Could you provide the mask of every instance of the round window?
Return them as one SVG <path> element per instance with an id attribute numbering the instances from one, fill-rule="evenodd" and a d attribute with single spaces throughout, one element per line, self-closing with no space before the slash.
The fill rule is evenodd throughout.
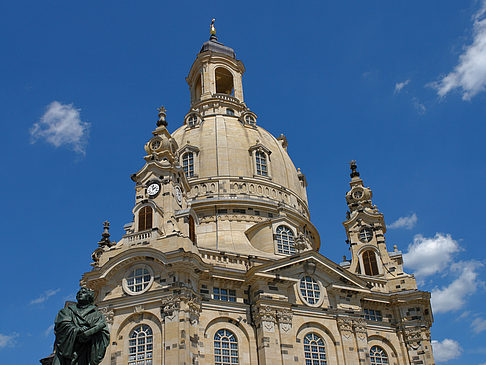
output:
<path id="1" fill-rule="evenodd" d="M 310 276 L 305 276 L 300 280 L 299 287 L 299 292 L 301 297 L 306 304 L 313 306 L 317 306 L 320 301 L 321 297 L 321 289 L 319 283 L 314 279 Z"/>
<path id="2" fill-rule="evenodd" d="M 363 194 L 363 191 L 361 190 L 357 190 L 353 193 L 353 197 L 356 199 L 358 199 L 362 198 Z"/>
<path id="3" fill-rule="evenodd" d="M 153 282 L 153 274 L 152 270 L 149 266 L 145 265 L 138 265 L 129 270 L 125 276 L 123 280 L 123 287 L 126 293 L 133 295 L 140 294 L 147 291 L 150 287 Z"/>
<path id="4" fill-rule="evenodd" d="M 373 236 L 373 233 L 371 229 L 366 227 L 364 228 L 362 228 L 359 233 L 359 240 L 362 242 L 367 243 L 365 242 L 370 242 Z"/>

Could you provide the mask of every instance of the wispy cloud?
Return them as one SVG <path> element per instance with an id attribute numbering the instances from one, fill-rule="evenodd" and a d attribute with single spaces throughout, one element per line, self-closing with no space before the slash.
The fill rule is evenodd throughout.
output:
<path id="1" fill-rule="evenodd" d="M 418 98 L 414 97 L 412 99 L 412 103 L 415 109 L 418 113 L 422 115 L 426 113 L 427 109 L 425 105 L 421 102 L 420 102 Z"/>
<path id="2" fill-rule="evenodd" d="M 55 101 L 48 105 L 46 111 L 39 121 L 34 124 L 30 130 L 32 144 L 38 140 L 43 139 L 48 143 L 56 147 L 67 146 L 71 148 L 76 152 L 84 155 L 86 151 L 87 141 L 90 124 L 86 122 L 81 121 L 79 108 L 78 110 L 71 104 L 63 104 L 57 101 Z"/>
<path id="3" fill-rule="evenodd" d="M 2 348 L 14 346 L 15 344 L 15 340 L 18 336 L 17 332 L 10 335 L 5 335 L 0 333 L 0 349 Z"/>
<path id="4" fill-rule="evenodd" d="M 486 331 L 486 319 L 485 319 L 481 317 L 478 317 L 474 319 L 471 324 L 471 327 L 474 333 L 478 334 L 484 331 Z"/>
<path id="5" fill-rule="evenodd" d="M 454 340 L 445 338 L 443 341 L 432 340 L 432 344 L 434 359 L 437 363 L 440 362 L 445 362 L 454 359 L 458 358 L 462 353 L 462 349 L 458 342 Z"/>
<path id="6" fill-rule="evenodd" d="M 420 278 L 426 277 L 444 270 L 452 260 L 452 254 L 461 250 L 459 244 L 448 234 L 435 233 L 437 234 L 433 237 L 425 237 L 419 234 L 415 236 L 413 242 L 408 247 L 408 252 L 403 255 L 405 266 L 412 269 L 415 275 Z"/>
<path id="7" fill-rule="evenodd" d="M 49 335 L 53 334 L 54 326 L 54 324 L 51 324 L 44 332 L 44 337 L 48 337 Z"/>
<path id="8" fill-rule="evenodd" d="M 436 89 L 439 96 L 443 97 L 451 91 L 457 88 L 462 89 L 462 100 L 469 100 L 478 93 L 486 89 L 486 0 L 482 0 L 480 9 L 473 17 L 473 40 L 471 44 L 464 47 L 464 51 L 459 57 L 459 61 L 454 70 L 437 82 L 430 84 Z"/>
<path id="9" fill-rule="evenodd" d="M 401 217 L 399 218 L 388 226 L 388 228 L 393 229 L 401 228 L 408 229 L 412 229 L 416 224 L 418 220 L 417 216 L 415 213 L 411 214 L 412 215 Z"/>
<path id="10" fill-rule="evenodd" d="M 50 289 L 46 291 L 37 298 L 30 301 L 30 304 L 40 304 L 46 301 L 52 296 L 56 294 L 60 291 L 59 287 L 58 289 Z"/>
<path id="11" fill-rule="evenodd" d="M 451 271 L 458 275 L 455 280 L 445 287 L 433 289 L 431 296 L 431 302 L 434 313 L 446 312 L 460 309 L 465 305 L 467 297 L 474 293 L 482 283 L 479 279 L 478 269 L 483 266 L 480 262 L 474 260 L 468 261 L 458 262 L 451 265 Z"/>
<path id="12" fill-rule="evenodd" d="M 398 82 L 395 84 L 394 93 L 397 94 L 405 87 L 410 83 L 410 79 L 406 79 L 408 80 L 402 82 Z"/>

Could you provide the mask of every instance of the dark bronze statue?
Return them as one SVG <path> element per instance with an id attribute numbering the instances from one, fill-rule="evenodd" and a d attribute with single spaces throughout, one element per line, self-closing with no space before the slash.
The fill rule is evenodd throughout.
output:
<path id="1" fill-rule="evenodd" d="M 60 310 L 55 320 L 55 354 L 53 365 L 97 365 L 102 361 L 109 343 L 109 331 L 103 315 L 93 304 L 94 300 L 94 291 L 83 287 L 78 292 L 76 296 L 77 304 L 72 304 Z"/>

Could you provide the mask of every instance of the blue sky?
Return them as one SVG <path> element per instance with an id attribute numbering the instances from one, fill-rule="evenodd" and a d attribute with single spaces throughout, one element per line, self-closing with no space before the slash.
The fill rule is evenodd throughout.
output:
<path id="1" fill-rule="evenodd" d="M 374 202 L 384 214 L 389 228 L 386 238 L 389 251 L 395 243 L 404 253 L 408 272 L 415 273 L 423 290 L 432 291 L 435 322 L 431 331 L 437 360 L 450 364 L 486 364 L 485 264 L 483 218 L 485 203 L 486 29 L 486 1 L 464 1 L 270 2 L 214 2 L 110 1 L 96 2 L 27 1 L 1 2 L 0 117 L 4 131 L 1 135 L 3 211 L 5 227 L 2 237 L 3 273 L 0 332 L 0 357 L 4 363 L 31 364 L 49 353 L 53 340 L 51 323 L 66 299 L 74 297 L 82 273 L 90 269 L 91 253 L 96 248 L 105 218 L 112 223 L 112 239 L 119 240 L 123 224 L 130 221 L 135 189 L 129 176 L 143 166 L 143 147 L 155 125 L 157 106 L 166 105 L 170 131 L 180 126 L 189 106 L 189 91 L 184 78 L 203 42 L 207 40 L 210 18 L 215 18 L 219 40 L 234 48 L 247 69 L 244 79 L 245 102 L 258 116 L 259 124 L 275 135 L 286 134 L 292 161 L 306 173 L 312 220 L 319 230 L 323 244 L 321 253 L 337 262 L 348 252 L 342 223 L 347 209 L 344 196 L 349 186 L 348 161 L 356 159 L 364 182 L 374 190 Z"/>

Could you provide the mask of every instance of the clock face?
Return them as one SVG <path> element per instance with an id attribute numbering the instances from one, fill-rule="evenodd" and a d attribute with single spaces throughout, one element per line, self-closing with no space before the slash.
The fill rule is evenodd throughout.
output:
<path id="1" fill-rule="evenodd" d="M 353 197 L 356 199 L 360 199 L 363 195 L 363 192 L 360 190 L 358 190 L 353 193 Z"/>
<path id="2" fill-rule="evenodd" d="M 176 199 L 179 204 L 182 204 L 182 192 L 180 187 L 178 186 L 176 186 L 175 189 L 175 195 Z"/>
<path id="3" fill-rule="evenodd" d="M 149 185 L 147 189 L 147 194 L 150 196 L 155 196 L 160 190 L 160 185 L 157 183 L 153 183 Z"/>

